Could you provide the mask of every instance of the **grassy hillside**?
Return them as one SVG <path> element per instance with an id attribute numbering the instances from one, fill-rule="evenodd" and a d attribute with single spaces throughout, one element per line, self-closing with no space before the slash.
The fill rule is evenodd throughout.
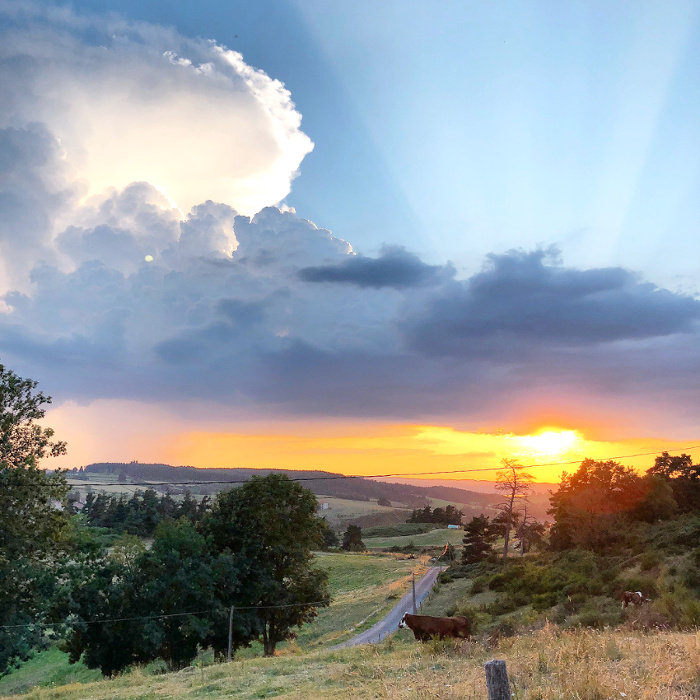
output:
<path id="1" fill-rule="evenodd" d="M 45 685 L 59 685 L 86 683 L 99 680 L 103 677 L 99 670 L 89 669 L 81 663 L 72 665 L 68 663 L 67 656 L 56 648 L 52 648 L 38 654 L 9 675 L 0 678 L 0 696 L 4 696 L 25 693 L 38 684 Z"/>
<path id="2" fill-rule="evenodd" d="M 318 499 L 319 503 L 323 502 L 328 503 L 329 509 L 318 511 L 319 515 L 325 518 L 331 528 L 340 532 L 344 531 L 349 523 L 357 524 L 364 528 L 374 520 L 378 521 L 371 524 L 378 525 L 385 525 L 404 522 L 411 514 L 411 509 L 401 509 L 379 506 L 376 502 L 348 500 L 321 495 Z"/>
<path id="3" fill-rule="evenodd" d="M 455 545 L 461 545 L 464 534 L 464 529 L 434 529 L 429 532 L 418 534 L 389 537 L 363 537 L 363 541 L 368 549 L 384 549 L 395 546 L 402 547 L 413 544 L 417 547 L 429 547 L 443 546 L 448 543 Z"/>
<path id="4" fill-rule="evenodd" d="M 505 658 L 517 700 L 603 700 L 626 697 L 632 700 L 676 700 L 697 698 L 700 690 L 700 635 L 694 615 L 699 609 L 696 596 L 690 592 L 697 566 L 694 546 L 699 521 L 691 518 L 646 527 L 627 554 L 604 557 L 589 552 L 545 553 L 511 559 L 506 566 L 494 562 L 452 569 L 421 610 L 425 614 L 441 615 L 465 612 L 472 618 L 474 633 L 472 642 L 417 644 L 409 631 L 399 631 L 379 645 L 331 652 L 327 647 L 374 623 L 408 587 L 410 573 L 419 562 L 381 555 L 332 553 L 319 556 L 319 565 L 328 570 L 334 602 L 313 624 L 303 627 L 297 641 L 280 646 L 277 658 L 261 659 L 259 649 L 242 652 L 232 664 L 206 665 L 201 663 L 177 673 L 154 676 L 138 668 L 114 680 L 37 689 L 26 696 L 33 699 L 210 698 L 418 698 L 486 698 L 483 664 L 493 658 Z M 655 599 L 647 607 L 622 610 L 615 592 L 620 588 L 643 589 Z M 669 621 L 690 631 L 668 630 Z M 0 693 L 13 692 L 3 680 Z"/>
<path id="5" fill-rule="evenodd" d="M 505 659 L 515 699 L 522 700 L 603 700 L 611 697 L 632 700 L 674 700 L 697 698 L 700 662 L 700 637 L 694 633 L 673 632 L 645 634 L 629 629 L 613 631 L 572 630 L 562 632 L 550 625 L 535 632 L 486 644 L 478 642 L 417 644 L 403 631 L 379 644 L 338 651 L 324 651 L 245 660 L 202 668 L 189 668 L 180 672 L 154 677 L 135 671 L 111 681 L 38 689 L 25 697 L 35 700 L 114 700 L 144 698 L 212 699 L 234 697 L 243 700 L 271 697 L 296 699 L 383 698 L 390 700 L 440 697 L 455 700 L 484 700 L 487 695 L 483 665 L 492 658 Z"/>
<path id="6" fill-rule="evenodd" d="M 393 506 L 420 507 L 428 503 L 432 498 L 445 499 L 450 503 L 469 504 L 478 509 L 487 508 L 500 500 L 496 494 L 469 491 L 458 487 L 458 481 L 452 487 L 434 486 L 379 481 L 372 479 L 357 477 L 338 478 L 338 474 L 320 471 L 273 470 L 291 477 L 304 479 L 304 486 L 318 495 L 324 494 L 331 497 L 346 499 L 354 498 L 376 500 L 383 497 L 389 499 Z M 213 482 L 202 486 L 191 486 L 192 493 L 211 493 L 228 487 L 214 482 L 227 481 L 240 483 L 256 475 L 263 476 L 271 471 L 241 468 L 221 469 L 201 469 L 184 466 L 174 467 L 169 465 L 132 462 L 127 464 L 121 463 L 99 463 L 87 465 L 81 477 L 87 481 L 98 481 L 102 478 L 111 477 L 116 480 L 121 473 L 128 483 L 143 481 L 181 482 L 186 481 Z"/>

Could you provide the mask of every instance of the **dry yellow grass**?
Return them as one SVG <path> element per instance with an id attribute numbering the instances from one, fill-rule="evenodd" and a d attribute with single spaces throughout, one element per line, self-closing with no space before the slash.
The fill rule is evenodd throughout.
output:
<path id="1" fill-rule="evenodd" d="M 270 659 L 258 658 L 149 678 L 137 672 L 110 681 L 37 690 L 24 697 L 39 700 L 76 700 L 81 699 L 108 700 L 146 698 L 254 698 L 277 697 L 294 699 L 311 698 L 384 698 L 388 700 L 428 698 L 483 700 L 487 697 L 483 664 L 494 657 L 506 660 L 515 700 L 603 700 L 623 698 L 630 700 L 680 700 L 700 698 L 700 634 L 672 632 L 647 634 L 625 631 L 561 631 L 551 625 L 534 633 L 503 640 L 490 650 L 479 642 L 416 644 L 401 633 L 379 645 L 333 652 L 322 651 L 301 655 L 283 655 Z"/>

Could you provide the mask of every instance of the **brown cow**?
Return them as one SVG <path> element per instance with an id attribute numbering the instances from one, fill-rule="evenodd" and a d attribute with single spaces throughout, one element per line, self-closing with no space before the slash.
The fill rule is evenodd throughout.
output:
<path id="1" fill-rule="evenodd" d="M 423 642 L 429 641 L 431 637 L 436 636 L 441 640 L 447 637 L 463 638 L 470 639 L 470 625 L 468 620 L 463 617 L 436 617 L 420 615 L 414 615 L 405 613 L 399 624 L 399 629 L 407 627 L 412 630 L 416 639 Z"/>
<path id="2" fill-rule="evenodd" d="M 630 604 L 641 606 L 645 602 L 650 602 L 650 599 L 643 596 L 642 592 L 638 591 L 635 592 L 625 591 L 622 597 L 622 608 L 626 608 Z"/>

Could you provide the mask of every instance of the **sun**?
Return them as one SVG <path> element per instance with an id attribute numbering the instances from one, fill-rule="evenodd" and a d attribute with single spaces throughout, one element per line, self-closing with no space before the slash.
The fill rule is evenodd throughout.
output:
<path id="1" fill-rule="evenodd" d="M 535 435 L 514 436 L 523 452 L 534 457 L 556 457 L 569 453 L 582 444 L 582 439 L 576 430 L 567 430 L 545 429 Z"/>

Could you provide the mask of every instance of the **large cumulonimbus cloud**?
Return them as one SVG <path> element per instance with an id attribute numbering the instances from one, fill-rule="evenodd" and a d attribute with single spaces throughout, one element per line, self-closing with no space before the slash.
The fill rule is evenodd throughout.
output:
<path id="1" fill-rule="evenodd" d="M 135 398 L 152 401 L 209 400 L 255 413 L 386 416 L 409 420 L 456 414 L 464 420 L 499 416 L 539 395 L 562 407 L 580 404 L 655 408 L 688 429 L 699 424 L 695 403 L 700 375 L 697 349 L 700 301 L 655 287 L 622 267 L 581 270 L 562 265 L 553 249 L 488 256 L 482 272 L 461 280 L 452 265 L 429 265 L 401 247 L 384 248 L 376 258 L 355 254 L 349 244 L 291 212 L 271 206 L 283 196 L 310 142 L 299 129 L 299 117 L 282 85 L 245 65 L 240 56 L 212 43 L 188 40 L 162 28 L 74 15 L 68 11 L 2 4 L 5 21 L 0 48 L 3 100 L 0 104 L 0 246 L 4 268 L 0 321 L 0 359 L 19 373 L 36 378 L 57 399 Z"/>
<path id="2" fill-rule="evenodd" d="M 167 196 L 186 215 L 193 206 L 209 199 L 225 203 L 248 215 L 283 199 L 303 158 L 313 148 L 310 140 L 300 129 L 301 118 L 282 83 L 247 65 L 240 54 L 210 41 L 188 39 L 169 29 L 112 17 L 77 15 L 65 8 L 54 8 L 23 1 L 0 3 L 0 127 L 3 131 L 0 147 L 4 163 L 21 151 L 33 173 L 16 173 L 21 179 L 11 184 L 3 202 L 13 218 L 0 225 L 0 245 L 4 248 L 39 246 L 53 232 L 49 222 L 70 222 L 73 204 L 86 196 L 102 193 L 107 187 L 121 189 L 135 181 L 147 182 Z"/>

